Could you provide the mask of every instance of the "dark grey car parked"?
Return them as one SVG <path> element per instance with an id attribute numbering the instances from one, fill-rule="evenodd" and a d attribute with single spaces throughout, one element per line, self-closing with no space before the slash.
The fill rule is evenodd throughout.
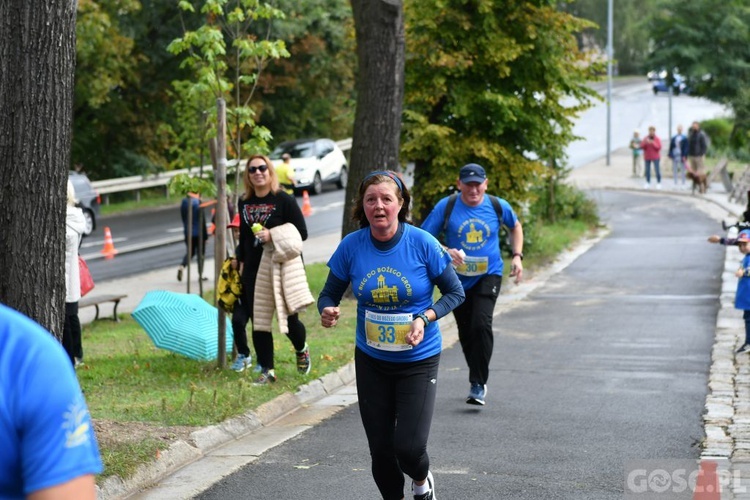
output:
<path id="1" fill-rule="evenodd" d="M 69 177 L 74 187 L 76 199 L 79 201 L 79 205 L 82 209 L 86 222 L 86 227 L 84 231 L 84 236 L 90 235 L 96 228 L 96 220 L 100 212 L 100 197 L 97 191 L 93 187 L 89 179 L 85 174 L 73 171 L 69 171 Z"/>

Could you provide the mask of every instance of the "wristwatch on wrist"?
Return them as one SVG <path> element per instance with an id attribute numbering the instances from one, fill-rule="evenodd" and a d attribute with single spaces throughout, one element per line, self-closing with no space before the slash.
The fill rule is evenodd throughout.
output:
<path id="1" fill-rule="evenodd" d="M 521 261 L 524 258 L 523 253 L 519 252 L 514 252 L 512 255 L 512 257 L 516 257 L 516 256 L 520 257 Z"/>
<path id="2" fill-rule="evenodd" d="M 424 312 L 416 315 L 416 318 L 419 318 L 423 320 L 425 328 L 430 322 L 430 321 Z"/>

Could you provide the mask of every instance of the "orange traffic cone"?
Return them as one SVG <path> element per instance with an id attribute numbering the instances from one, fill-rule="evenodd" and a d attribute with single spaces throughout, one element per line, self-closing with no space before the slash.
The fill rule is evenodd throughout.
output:
<path id="1" fill-rule="evenodd" d="M 112 259 L 117 254 L 117 250 L 115 249 L 110 229 L 109 227 L 104 227 L 104 246 L 101 252 L 105 257 L 107 259 Z"/>
<path id="2" fill-rule="evenodd" d="M 303 192 L 303 202 L 301 210 L 304 216 L 308 216 L 312 214 L 312 209 L 308 193 L 305 189 Z"/>
<path id="3" fill-rule="evenodd" d="M 717 472 L 717 462 L 709 460 L 701 460 L 700 467 L 696 482 L 693 498 L 695 500 L 721 500 L 721 489 Z"/>

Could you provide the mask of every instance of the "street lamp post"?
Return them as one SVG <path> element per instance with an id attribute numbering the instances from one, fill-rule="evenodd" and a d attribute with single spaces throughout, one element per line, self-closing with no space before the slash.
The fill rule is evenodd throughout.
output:
<path id="1" fill-rule="evenodd" d="M 613 22 L 613 0 L 608 0 L 608 11 L 607 20 L 608 24 L 607 29 L 607 119 L 606 162 L 606 166 L 610 166 L 611 136 L 611 103 L 612 81 L 612 70 L 613 48 L 612 42 Z"/>

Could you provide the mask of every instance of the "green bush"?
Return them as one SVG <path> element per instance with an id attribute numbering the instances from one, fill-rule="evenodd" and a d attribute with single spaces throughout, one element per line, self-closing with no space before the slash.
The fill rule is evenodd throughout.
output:
<path id="1" fill-rule="evenodd" d="M 573 220 L 582 222 L 589 225 L 596 225 L 599 221 L 597 209 L 595 202 L 587 197 L 584 192 L 572 186 L 556 182 L 552 194 L 548 185 L 534 188 L 534 200 L 529 209 L 530 219 L 541 221 L 542 223 L 566 220 Z"/>
<path id="2" fill-rule="evenodd" d="M 733 127 L 733 120 L 726 118 L 716 118 L 701 122 L 701 127 L 710 140 L 711 148 L 716 151 L 726 151 L 730 145 L 730 139 Z"/>

